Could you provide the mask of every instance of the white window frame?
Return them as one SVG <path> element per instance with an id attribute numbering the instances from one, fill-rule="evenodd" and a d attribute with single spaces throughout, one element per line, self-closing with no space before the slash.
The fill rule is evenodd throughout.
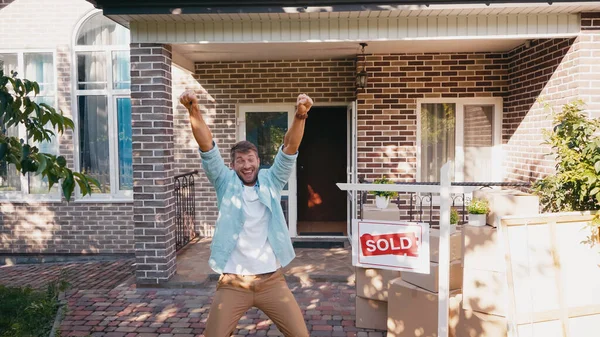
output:
<path id="1" fill-rule="evenodd" d="M 19 173 L 21 187 L 21 191 L 6 191 L 0 192 L 0 200 L 8 200 L 18 202 L 40 201 L 45 202 L 60 202 L 62 191 L 60 183 L 56 184 L 58 188 L 56 192 L 51 192 L 43 194 L 30 194 L 29 175 L 25 176 Z M 57 56 L 56 49 L 0 49 L 0 54 L 17 54 L 17 72 L 19 78 L 24 78 L 25 73 L 24 54 L 52 54 L 52 58 L 54 74 L 53 78 L 54 84 L 54 103 L 51 105 L 58 110 L 58 91 Z M 26 129 L 24 125 L 18 125 L 18 135 L 20 139 L 26 134 Z M 58 143 L 57 156 L 60 155 L 60 135 L 56 133 L 55 138 Z M 10 74 L 5 74 L 5 76 L 10 76 Z"/>
<path id="2" fill-rule="evenodd" d="M 493 119 L 493 135 L 492 164 L 494 168 L 491 179 L 499 182 L 503 180 L 502 159 L 502 130 L 503 102 L 502 98 L 494 97 L 483 97 L 481 98 L 426 98 L 417 100 L 417 143 L 416 141 L 417 168 L 416 177 L 418 182 L 422 182 L 421 173 L 421 104 L 442 104 L 446 103 L 455 104 L 456 110 L 455 139 L 455 175 L 454 182 L 464 182 L 464 107 L 470 105 L 479 105 L 494 106 Z"/>
<path id="3" fill-rule="evenodd" d="M 77 45 L 77 38 L 80 30 L 85 23 L 95 15 L 102 15 L 102 10 L 92 10 L 81 19 L 76 25 L 73 33 L 72 42 L 71 90 L 73 99 L 71 101 L 75 128 L 73 134 L 73 145 L 74 169 L 79 172 L 80 168 L 79 123 L 78 96 L 103 96 L 107 98 L 109 143 L 110 187 L 110 193 L 95 193 L 83 197 L 79 188 L 76 188 L 76 195 L 75 202 L 80 202 L 84 203 L 89 202 L 133 202 L 133 190 L 121 191 L 118 187 L 119 174 L 118 165 L 118 141 L 118 131 L 116 105 L 116 98 L 131 98 L 131 89 L 113 89 L 113 60 L 112 56 L 113 52 L 125 51 L 130 52 L 130 45 L 113 45 L 87 46 Z M 81 52 L 104 52 L 106 59 L 106 65 L 107 73 L 105 89 L 93 89 L 91 90 L 78 88 L 78 73 L 77 55 Z"/>
<path id="4" fill-rule="evenodd" d="M 295 108 L 293 104 L 239 104 L 237 107 L 236 121 L 237 125 L 237 141 L 246 140 L 246 113 L 259 112 L 287 112 L 288 116 L 288 130 L 291 125 L 295 114 Z M 295 162 L 292 169 L 292 173 L 288 181 L 288 191 L 282 191 L 281 196 L 288 196 L 288 210 L 289 232 L 291 237 L 297 237 L 297 189 L 296 164 Z"/>

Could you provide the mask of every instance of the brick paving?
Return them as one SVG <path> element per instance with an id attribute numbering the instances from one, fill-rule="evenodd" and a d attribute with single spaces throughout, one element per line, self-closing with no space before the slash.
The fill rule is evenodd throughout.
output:
<path id="1" fill-rule="evenodd" d="M 71 289 L 112 289 L 124 282 L 131 279 L 134 275 L 134 259 L 122 259 L 124 260 L 84 262 L 64 263 L 34 264 L 30 264 L 11 266 L 4 266 L 0 267 L 0 284 L 8 286 L 30 286 L 34 288 L 40 288 L 45 287 L 48 283 L 57 280 L 62 275 L 70 284 Z"/>
<path id="2" fill-rule="evenodd" d="M 63 269 L 73 287 L 66 294 L 68 306 L 60 328 L 60 336 L 127 337 L 175 337 L 202 336 L 212 300 L 215 291 L 216 281 L 207 281 L 201 288 L 187 289 L 143 289 L 135 287 L 133 275 L 134 271 L 133 259 L 107 262 L 67 263 L 22 265 L 0 268 L 0 284 L 11 285 L 30 285 L 34 287 L 43 287 L 46 283 L 56 279 Z M 352 282 L 288 282 L 289 286 L 297 299 L 307 323 L 311 336 L 339 336 L 374 337 L 385 336 L 386 332 L 355 328 L 355 288 Z M 243 316 L 234 332 L 234 336 L 282 336 L 274 324 L 258 309 L 252 308 Z"/>
<path id="3" fill-rule="evenodd" d="M 68 311 L 61 325 L 61 336 L 128 337 L 173 337 L 202 336 L 216 284 L 210 283 L 203 289 L 136 289 L 134 285 L 114 289 L 110 291 L 82 290 L 72 293 L 68 298 Z M 290 283 L 290 287 L 297 299 L 305 317 L 311 336 L 347 336 L 368 337 L 385 336 L 384 332 L 355 328 L 355 286 L 339 282 L 317 282 L 310 285 L 303 285 L 299 283 Z M 238 324 L 233 336 L 282 336 L 273 323 L 259 310 L 254 308 L 247 311 Z"/>

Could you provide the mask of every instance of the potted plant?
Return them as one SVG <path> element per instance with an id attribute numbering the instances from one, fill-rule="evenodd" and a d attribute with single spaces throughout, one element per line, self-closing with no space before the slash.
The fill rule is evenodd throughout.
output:
<path id="1" fill-rule="evenodd" d="M 469 215 L 469 219 L 468 224 L 471 226 L 486 226 L 486 221 L 487 215 L 489 211 L 489 205 L 487 200 L 483 199 L 474 198 L 469 204 L 467 208 Z"/>
<path id="2" fill-rule="evenodd" d="M 454 226 L 456 226 L 458 223 L 459 219 L 459 215 L 455 208 L 451 209 L 450 218 L 450 224 Z"/>
<path id="3" fill-rule="evenodd" d="M 376 207 L 380 209 L 385 209 L 388 207 L 390 198 L 394 198 L 398 195 L 397 192 L 387 191 L 372 191 L 369 193 L 376 196 Z M 394 184 L 393 182 L 385 177 L 380 178 L 382 179 L 376 179 L 373 184 Z"/>

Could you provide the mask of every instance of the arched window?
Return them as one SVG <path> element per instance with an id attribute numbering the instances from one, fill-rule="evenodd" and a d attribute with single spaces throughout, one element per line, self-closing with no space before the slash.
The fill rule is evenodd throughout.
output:
<path id="1" fill-rule="evenodd" d="M 75 145 L 76 168 L 96 178 L 101 183 L 101 190 L 94 193 L 92 198 L 103 197 L 115 198 L 131 195 L 133 183 L 132 160 L 132 146 L 130 85 L 129 30 L 104 17 L 101 13 L 95 13 L 84 20 L 77 31 L 74 41 L 75 82 L 74 87 L 75 98 L 73 106 L 76 126 Z"/>

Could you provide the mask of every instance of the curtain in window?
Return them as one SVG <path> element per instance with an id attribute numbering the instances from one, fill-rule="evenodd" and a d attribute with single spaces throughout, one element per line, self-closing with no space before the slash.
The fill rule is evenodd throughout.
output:
<path id="1" fill-rule="evenodd" d="M 492 171 L 493 173 L 492 161 L 493 139 L 493 106 L 470 105 L 465 107 L 464 112 L 464 175 L 465 181 L 476 181 L 481 182 L 493 180 Z"/>
<path id="2" fill-rule="evenodd" d="M 446 162 L 455 160 L 455 130 L 456 108 L 455 104 L 445 104 L 434 103 L 432 104 L 421 104 L 421 181 L 426 182 L 440 182 L 440 169 Z M 452 179 L 454 176 L 454 167 L 451 167 Z"/>
<path id="3" fill-rule="evenodd" d="M 117 98 L 118 140 L 119 182 L 119 190 L 133 190 L 133 185 L 132 153 L 132 132 L 131 109 L 131 102 L 130 98 Z"/>
<path id="4" fill-rule="evenodd" d="M 94 177 L 100 182 L 101 188 L 101 193 L 110 193 L 110 169 L 108 127 L 108 118 L 107 101 L 105 96 L 80 96 L 78 99 L 79 124 L 80 166 L 81 171 Z"/>

